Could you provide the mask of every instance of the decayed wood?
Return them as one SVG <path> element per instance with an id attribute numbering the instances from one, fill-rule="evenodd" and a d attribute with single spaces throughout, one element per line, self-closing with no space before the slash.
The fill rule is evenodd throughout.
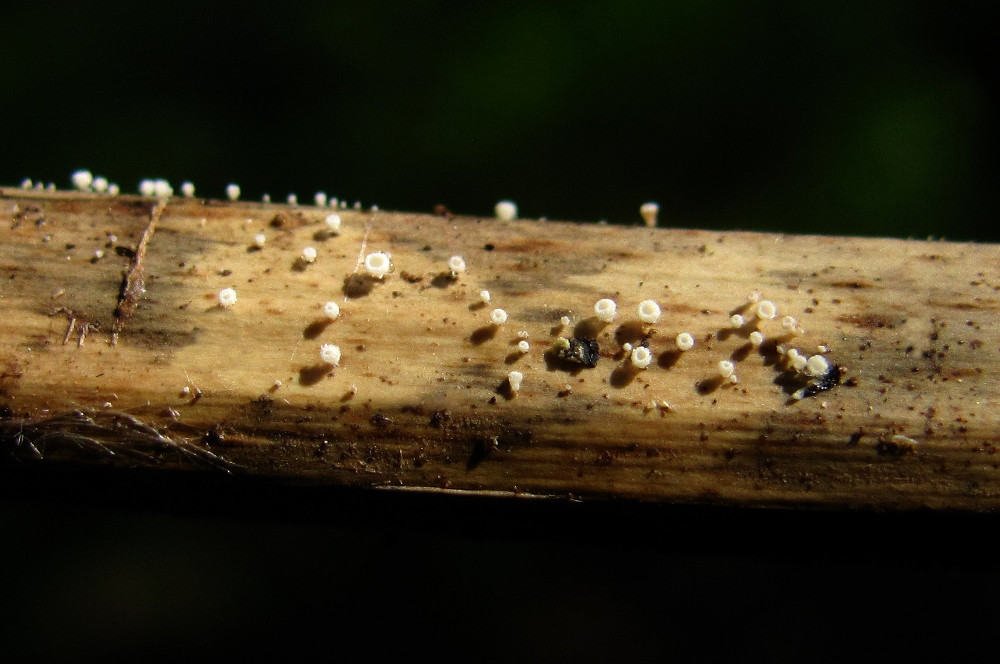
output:
<path id="1" fill-rule="evenodd" d="M 326 209 L 174 199 L 159 207 L 150 199 L 0 189 L 2 344 L 0 351 L 0 445 L 4 458 L 18 463 L 156 465 L 178 472 L 246 473 L 353 486 L 773 506 L 994 509 L 1000 504 L 1000 474 L 995 450 L 998 427 L 998 247 L 990 245 L 621 227 L 345 211 L 340 236 L 324 234 Z M 844 369 L 842 385 L 799 401 L 789 396 L 800 384 L 774 349 L 780 341 L 812 354 L 825 344 L 827 358 Z M 731 330 L 728 316 L 743 311 L 750 291 L 759 291 L 807 329 L 788 338 L 775 320 L 760 324 L 768 340 L 760 350 L 749 347 L 748 328 Z M 596 337 L 602 357 L 594 369 L 562 363 L 549 350 L 556 337 Z M 370 251 L 390 251 L 395 271 L 380 283 L 360 278 L 363 255 Z M 619 346 L 647 338 L 656 359 L 647 370 L 631 370 Z M 665 315 L 656 325 L 639 325 L 635 307 L 643 299 L 658 300 Z M 620 310 L 615 322 L 603 326 L 591 316 L 600 297 L 615 298 Z M 319 362 L 320 343 L 338 343 L 344 358 L 335 370 Z M 719 359 L 735 359 L 738 385 L 715 380 Z M 469 270 L 452 280 L 445 263 L 452 254 L 464 255 Z M 695 335 L 695 349 L 676 354 L 673 339 L 682 330 Z M 235 307 L 221 309 L 216 294 L 230 285 L 239 293 Z M 328 299 L 341 303 L 341 318 L 325 322 L 320 307 Z M 517 396 L 507 390 L 506 375 L 516 368 L 525 378 Z M 510 320 L 499 329 L 488 324 L 492 307 L 505 308 Z M 526 330 L 532 348 L 523 356 L 514 351 L 519 331 Z M 319 250 L 314 265 L 297 260 L 306 245 Z M 251 245 L 259 231 L 268 237 L 261 251 Z M 493 295 L 490 307 L 479 302 L 483 288 Z"/>

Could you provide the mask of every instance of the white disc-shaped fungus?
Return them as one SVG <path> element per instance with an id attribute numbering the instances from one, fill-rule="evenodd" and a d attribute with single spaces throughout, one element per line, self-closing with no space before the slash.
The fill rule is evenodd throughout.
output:
<path id="1" fill-rule="evenodd" d="M 189 181 L 186 181 L 181 184 L 181 192 L 183 197 L 190 198 L 195 195 L 195 187 L 193 183 Z"/>
<path id="2" fill-rule="evenodd" d="M 364 263 L 365 269 L 371 277 L 378 279 L 382 279 L 385 275 L 391 271 L 391 260 L 389 254 L 382 252 L 374 252 L 368 254 L 365 258 Z"/>
<path id="3" fill-rule="evenodd" d="M 291 193 L 287 196 L 286 200 L 288 205 L 297 205 L 298 203 L 297 196 L 295 193 Z"/>
<path id="4" fill-rule="evenodd" d="M 266 235 L 263 233 L 259 233 L 254 236 L 253 242 L 255 246 L 259 249 L 263 248 L 266 243 Z"/>
<path id="5" fill-rule="evenodd" d="M 321 361 L 328 365 L 335 366 L 339 365 L 341 358 L 341 351 L 338 345 L 332 344 L 322 344 L 319 349 L 319 353 Z"/>
<path id="6" fill-rule="evenodd" d="M 227 198 L 231 201 L 235 201 L 239 199 L 241 194 L 240 187 L 236 184 L 230 183 L 226 188 L 226 192 Z"/>
<path id="7" fill-rule="evenodd" d="M 522 339 L 518 342 L 517 347 L 519 352 L 523 353 L 527 353 L 530 349 L 530 345 L 528 341 Z"/>
<path id="8" fill-rule="evenodd" d="M 158 179 L 154 181 L 154 195 L 158 198 L 168 198 L 173 196 L 173 189 L 169 183 L 169 182 L 163 179 Z"/>
<path id="9" fill-rule="evenodd" d="M 730 317 L 729 321 L 732 328 L 736 328 L 737 329 L 743 327 L 745 323 L 745 318 L 739 314 L 735 314 Z"/>
<path id="10" fill-rule="evenodd" d="M 561 316 L 560 320 L 560 324 L 563 326 L 568 326 L 571 322 L 571 320 L 569 316 Z"/>
<path id="11" fill-rule="evenodd" d="M 311 263 L 315 262 L 318 254 L 316 249 L 310 246 L 303 249 L 301 255 L 301 259 L 307 263 Z"/>
<path id="12" fill-rule="evenodd" d="M 479 294 L 480 299 L 482 303 L 487 304 L 487 305 L 491 303 L 491 293 L 487 290 L 482 290 Z"/>
<path id="13" fill-rule="evenodd" d="M 768 300 L 763 300 L 758 302 L 756 308 L 757 318 L 770 320 L 775 318 L 777 314 L 777 308 L 775 304 Z"/>
<path id="14" fill-rule="evenodd" d="M 462 256 L 456 255 L 450 257 L 448 261 L 448 267 L 452 275 L 456 276 L 466 270 L 466 264 Z"/>
<path id="15" fill-rule="evenodd" d="M 495 325 L 502 325 L 506 322 L 508 318 L 508 314 L 503 308 L 497 308 L 492 310 L 490 314 L 490 318 L 491 322 Z"/>
<path id="16" fill-rule="evenodd" d="M 141 196 L 146 197 L 151 197 L 155 195 L 155 189 L 156 189 L 154 181 L 150 179 L 144 179 L 139 182 L 138 190 Z"/>
<path id="17" fill-rule="evenodd" d="M 106 177 L 99 176 L 95 177 L 92 184 L 93 190 L 99 193 L 104 193 L 108 190 L 109 183 Z"/>
<path id="18" fill-rule="evenodd" d="M 93 182 L 93 174 L 88 170 L 78 170 L 72 173 L 71 178 L 73 184 L 75 188 L 82 191 L 86 191 L 90 190 L 91 185 Z"/>
<path id="19" fill-rule="evenodd" d="M 511 392 L 515 393 L 519 391 L 524 377 L 522 372 L 516 371 L 509 372 L 507 377 Z"/>
<path id="20" fill-rule="evenodd" d="M 730 378 L 734 373 L 735 367 L 734 363 L 728 360 L 723 360 L 718 363 L 718 369 L 719 375 L 723 378 Z"/>
<path id="21" fill-rule="evenodd" d="M 339 317 L 340 313 L 340 307 L 335 301 L 329 301 L 324 304 L 323 308 L 323 312 L 326 317 L 331 321 L 335 320 Z"/>
<path id="22" fill-rule="evenodd" d="M 328 232 L 334 235 L 338 235 L 340 233 L 342 220 L 340 216 L 336 214 L 331 214 L 325 217 L 325 222 Z"/>
<path id="23" fill-rule="evenodd" d="M 759 347 L 764 342 L 764 337 L 762 333 L 758 331 L 750 332 L 749 339 L 750 343 L 755 347 Z"/>
<path id="24" fill-rule="evenodd" d="M 796 332 L 797 325 L 797 321 L 794 317 L 790 316 L 784 316 L 781 320 L 781 327 L 785 330 L 791 332 Z"/>
<path id="25" fill-rule="evenodd" d="M 825 357 L 821 355 L 814 355 L 809 357 L 806 363 L 805 370 L 810 376 L 817 377 L 825 375 L 829 369 L 829 364 Z"/>
<path id="26" fill-rule="evenodd" d="M 634 348 L 631 353 L 631 364 L 640 369 L 646 369 L 652 361 L 653 356 L 649 349 L 642 346 Z"/>
<path id="27" fill-rule="evenodd" d="M 615 301 L 607 298 L 602 298 L 595 303 L 594 308 L 595 314 L 602 322 L 610 322 L 615 318 L 617 307 Z"/>
<path id="28" fill-rule="evenodd" d="M 317 192 L 314 196 L 314 202 L 317 207 L 322 207 L 326 206 L 327 202 L 327 196 L 325 192 Z"/>
<path id="29" fill-rule="evenodd" d="M 496 204 L 494 209 L 495 215 L 498 218 L 505 221 L 510 221 L 516 219 L 518 214 L 517 206 L 514 202 L 507 200 L 502 200 Z"/>
<path id="30" fill-rule="evenodd" d="M 657 302 L 653 300 L 643 300 L 638 306 L 637 311 L 639 319 L 643 322 L 648 323 L 654 323 L 658 322 L 661 316 L 661 309 Z"/>
<path id="31" fill-rule="evenodd" d="M 640 209 L 640 213 L 647 227 L 655 227 L 657 224 L 657 218 L 659 210 L 659 205 L 654 202 L 648 202 L 641 205 Z"/>
<path id="32" fill-rule="evenodd" d="M 33 181 L 29 178 L 25 178 L 20 184 L 21 189 L 31 189 L 33 185 Z"/>
<path id="33" fill-rule="evenodd" d="M 686 332 L 683 332 L 678 334 L 675 340 L 678 350 L 685 351 L 689 350 L 694 347 L 695 341 L 692 335 Z"/>
<path id="34" fill-rule="evenodd" d="M 788 356 L 790 359 L 791 365 L 795 371 L 799 372 L 803 372 L 806 368 L 808 364 L 808 359 L 804 356 L 796 353 L 793 357 L 790 350 Z"/>
<path id="35" fill-rule="evenodd" d="M 218 301 L 220 306 L 224 308 L 228 308 L 234 305 L 237 301 L 237 294 L 234 288 L 228 287 L 221 290 L 218 294 Z"/>
<path id="36" fill-rule="evenodd" d="M 107 190 L 108 194 L 112 196 L 117 196 L 120 192 L 120 188 L 118 184 L 114 183 L 110 183 Z"/>

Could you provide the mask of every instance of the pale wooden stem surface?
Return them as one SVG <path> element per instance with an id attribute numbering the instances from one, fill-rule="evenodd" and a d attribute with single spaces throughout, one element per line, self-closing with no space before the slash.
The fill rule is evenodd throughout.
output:
<path id="1" fill-rule="evenodd" d="M 153 199 L 0 190 L 2 337 L 0 352 L 0 441 L 4 455 L 24 463 L 108 463 L 274 476 L 354 486 L 769 506 L 995 509 L 1000 503 L 997 390 L 1000 251 L 994 245 L 656 229 L 344 211 L 341 235 L 324 237 L 324 209 L 172 199 L 162 209 L 137 270 L 132 255 L 155 213 Z M 845 368 L 845 384 L 802 401 L 791 401 L 774 348 L 748 349 L 747 330 L 729 331 L 728 317 L 755 290 L 800 321 L 807 332 L 786 342 L 809 354 L 826 344 L 829 360 Z M 656 358 L 646 371 L 629 371 L 617 343 L 642 333 L 634 311 L 643 299 L 657 299 L 665 312 L 648 343 Z M 603 357 L 593 369 L 572 370 L 545 356 L 555 337 L 572 333 L 595 331 Z M 365 252 L 390 251 L 395 272 L 367 292 L 344 293 Z M 593 303 L 604 296 L 618 301 L 619 317 L 604 328 L 592 324 Z M 344 353 L 340 367 L 329 371 L 318 362 L 320 343 L 337 343 Z M 740 383 L 715 385 L 717 362 L 733 357 Z M 124 272 L 143 279 L 133 310 L 122 302 Z M 691 331 L 698 344 L 683 356 L 669 353 L 677 332 Z M 445 278 L 447 258 L 462 254 L 469 269 L 455 281 Z M 235 287 L 239 301 L 228 311 L 215 305 L 220 288 Z M 514 399 L 504 389 L 507 372 L 522 371 L 523 387 Z M 341 304 L 341 318 L 325 325 L 320 308 L 329 299 Z M 509 323 L 494 331 L 488 324 L 492 306 L 508 311 Z M 527 330 L 532 349 L 522 357 L 514 351 L 518 331 Z M 303 268 L 296 260 L 305 246 L 317 247 L 319 258 Z M 776 320 L 760 326 L 771 342 L 783 332 Z M 918 441 L 911 450 L 890 441 L 897 433 Z M 258 231 L 268 236 L 262 251 L 249 249 Z M 491 307 L 478 304 L 483 288 L 492 292 Z M 568 329 L 558 328 L 563 314 L 574 319 Z"/>

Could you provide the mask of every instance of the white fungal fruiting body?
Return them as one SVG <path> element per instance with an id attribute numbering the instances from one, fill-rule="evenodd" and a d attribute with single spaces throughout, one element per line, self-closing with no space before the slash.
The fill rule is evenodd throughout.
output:
<path id="1" fill-rule="evenodd" d="M 271 201 L 270 195 L 267 193 L 262 194 L 262 199 L 261 199 L 263 203 L 270 203 Z"/>
<path id="2" fill-rule="evenodd" d="M 288 195 L 286 200 L 289 205 L 297 205 L 298 201 L 297 200 L 297 195 L 293 193 L 292 193 Z"/>
<path id="3" fill-rule="evenodd" d="M 31 189 L 33 185 L 33 181 L 29 178 L 25 178 L 20 184 L 20 188 L 25 189 Z"/>
<path id="4" fill-rule="evenodd" d="M 511 392 L 515 393 L 519 391 L 524 377 L 522 372 L 516 371 L 509 372 L 507 377 Z"/>
<path id="5" fill-rule="evenodd" d="M 496 218 L 506 221 L 516 220 L 518 212 L 516 204 L 514 202 L 507 200 L 502 200 L 496 204 L 494 210 Z"/>
<path id="6" fill-rule="evenodd" d="M 644 220 L 645 225 L 648 227 L 655 227 L 657 223 L 657 218 L 659 210 L 659 205 L 654 202 L 648 202 L 641 205 L 640 210 L 640 214 Z"/>
<path id="7" fill-rule="evenodd" d="M 491 322 L 495 325 L 502 325 L 506 322 L 508 318 L 508 314 L 503 308 L 497 308 L 490 312 L 490 318 Z"/>
<path id="8" fill-rule="evenodd" d="M 650 349 L 640 346 L 633 349 L 631 353 L 631 364 L 640 369 L 646 369 L 652 361 L 652 353 L 648 350 Z"/>
<path id="9" fill-rule="evenodd" d="M 241 194 L 241 191 L 239 186 L 235 184 L 229 184 L 226 188 L 226 192 L 227 198 L 231 201 L 235 201 L 239 199 Z"/>
<path id="10" fill-rule="evenodd" d="M 759 292 L 755 291 L 747 294 L 747 303 L 756 303 L 760 301 L 761 295 Z"/>
<path id="11" fill-rule="evenodd" d="M 332 344 L 324 344 L 320 346 L 319 352 L 321 361 L 328 365 L 337 366 L 341 359 L 341 351 L 338 345 Z"/>
<path id="12" fill-rule="evenodd" d="M 754 346 L 759 346 L 763 344 L 764 338 L 763 334 L 759 331 L 755 331 L 750 333 L 749 338 L 750 343 Z"/>
<path id="13" fill-rule="evenodd" d="M 781 320 L 781 327 L 785 330 L 794 332 L 797 325 L 797 321 L 794 317 L 785 315 Z"/>
<path id="14" fill-rule="evenodd" d="M 218 301 L 220 306 L 224 308 L 228 308 L 234 305 L 237 300 L 237 295 L 235 289 L 228 287 L 221 290 L 218 294 Z"/>
<path id="15" fill-rule="evenodd" d="M 193 183 L 189 181 L 184 181 L 186 182 L 182 182 L 180 189 L 183 197 L 189 198 L 194 197 L 195 193 L 195 187 Z"/>
<path id="16" fill-rule="evenodd" d="M 83 191 L 88 191 L 93 183 L 93 174 L 88 170 L 79 170 L 72 173 L 71 178 L 73 184 L 76 189 Z"/>
<path id="17" fill-rule="evenodd" d="M 449 258 L 448 263 L 449 270 L 451 271 L 452 276 L 456 276 L 466 270 L 466 264 L 463 258 L 458 255 L 456 255 Z"/>
<path id="18" fill-rule="evenodd" d="M 518 351 L 522 353 L 526 353 L 530 350 L 530 346 L 529 342 L 525 340 L 520 340 L 517 345 Z"/>
<path id="19" fill-rule="evenodd" d="M 653 300 L 644 300 L 638 305 L 637 312 L 639 319 L 643 322 L 652 324 L 658 322 L 661 316 L 662 311 L 658 303 Z"/>
<path id="20" fill-rule="evenodd" d="M 118 184 L 114 183 L 110 183 L 108 186 L 107 193 L 112 196 L 117 196 L 120 192 L 120 188 Z"/>
<path id="21" fill-rule="evenodd" d="M 729 321 L 732 328 L 741 328 L 745 323 L 745 318 L 739 314 L 735 314 L 730 317 Z"/>
<path id="22" fill-rule="evenodd" d="M 633 351 L 633 346 L 630 342 L 626 342 L 622 344 L 622 351 L 625 353 L 629 354 Z"/>
<path id="23" fill-rule="evenodd" d="M 802 372 L 806 369 L 808 362 L 807 358 L 801 355 L 797 354 L 793 357 L 790 350 L 788 357 L 789 356 L 791 364 L 794 370 L 798 372 Z"/>
<path id="24" fill-rule="evenodd" d="M 264 247 L 266 243 L 266 235 L 263 233 L 259 233 L 254 236 L 253 242 L 255 246 L 259 249 Z"/>
<path id="25" fill-rule="evenodd" d="M 487 305 L 491 303 L 491 293 L 487 290 L 482 290 L 479 294 L 480 299 L 483 303 Z"/>
<path id="26" fill-rule="evenodd" d="M 173 190 L 168 181 L 161 179 L 154 180 L 154 195 L 158 198 L 170 198 L 173 194 Z"/>
<path id="27" fill-rule="evenodd" d="M 613 299 L 603 298 L 595 303 L 594 308 L 595 314 L 602 322 L 612 322 L 617 312 L 617 306 Z"/>
<path id="28" fill-rule="evenodd" d="M 335 320 L 339 317 L 340 313 L 340 308 L 338 304 L 333 301 L 329 301 L 324 304 L 323 308 L 323 312 L 326 317 L 331 321 Z"/>
<path id="29" fill-rule="evenodd" d="M 340 216 L 336 214 L 330 214 L 325 218 L 325 222 L 328 232 L 334 235 L 339 235 L 342 221 Z"/>
<path id="30" fill-rule="evenodd" d="M 95 177 L 92 184 L 93 190 L 99 193 L 103 193 L 107 191 L 109 184 L 107 178 L 101 177 Z"/>
<path id="31" fill-rule="evenodd" d="M 316 259 L 318 254 L 316 248 L 309 246 L 311 247 L 306 247 L 302 250 L 301 257 L 302 260 L 308 263 L 313 263 Z"/>
<path id="32" fill-rule="evenodd" d="M 692 335 L 686 332 L 682 332 L 676 336 L 675 342 L 679 350 L 684 351 L 690 350 L 695 345 L 695 341 Z"/>
<path id="33" fill-rule="evenodd" d="M 326 206 L 327 202 L 327 197 L 326 193 L 322 192 L 317 192 L 314 196 L 314 202 L 317 207 L 322 207 Z"/>
<path id="34" fill-rule="evenodd" d="M 571 320 L 569 316 L 562 316 L 560 319 L 560 324 L 563 326 L 568 326 L 571 322 Z"/>
<path id="35" fill-rule="evenodd" d="M 144 179 L 140 181 L 138 189 L 141 196 L 146 197 L 151 197 L 155 195 L 156 186 L 153 180 L 149 179 Z"/>
<path id="36" fill-rule="evenodd" d="M 825 375 L 829 369 L 829 362 L 821 355 L 813 355 L 807 359 L 805 370 L 808 374 L 814 377 L 819 377 Z"/>
<path id="37" fill-rule="evenodd" d="M 757 317 L 763 320 L 763 319 L 770 320 L 775 318 L 777 314 L 777 308 L 775 304 L 768 300 L 763 300 L 757 303 L 756 310 Z"/>
<path id="38" fill-rule="evenodd" d="M 374 252 L 369 254 L 365 257 L 364 264 L 366 270 L 370 276 L 376 279 L 382 279 L 391 269 L 391 260 L 389 254 L 382 252 Z"/>
<path id="39" fill-rule="evenodd" d="M 732 361 L 727 360 L 723 360 L 718 363 L 718 369 L 719 375 L 723 378 L 729 378 L 734 375 L 735 366 Z"/>

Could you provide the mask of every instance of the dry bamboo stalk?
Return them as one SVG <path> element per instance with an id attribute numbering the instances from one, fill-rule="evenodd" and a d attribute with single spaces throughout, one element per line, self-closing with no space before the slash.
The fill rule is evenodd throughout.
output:
<path id="1" fill-rule="evenodd" d="M 1000 505 L 1000 472 L 994 454 L 998 428 L 997 339 L 1000 280 L 997 246 L 935 242 L 709 232 L 344 211 L 340 236 L 326 236 L 323 208 L 173 198 L 159 206 L 151 199 L 0 189 L 3 343 L 0 353 L 0 448 L 6 458 L 68 464 L 114 464 L 261 475 L 352 486 L 564 497 L 605 497 L 754 506 L 993 509 Z M 829 361 L 843 368 L 842 385 L 798 401 L 788 395 L 801 385 L 774 348 L 783 341 L 811 355 L 823 343 Z M 746 342 L 754 321 L 745 296 L 758 290 L 807 329 L 789 339 L 775 319 L 760 324 L 767 341 L 759 351 Z M 552 354 L 554 340 L 575 335 L 596 337 L 602 357 L 593 369 L 563 362 Z M 360 280 L 362 258 L 370 251 L 390 251 L 395 270 L 381 282 Z M 638 343 L 646 333 L 655 361 L 647 370 L 630 370 L 619 343 Z M 635 306 L 645 298 L 659 301 L 665 316 L 655 325 L 639 325 Z M 617 300 L 616 321 L 602 327 L 593 316 L 594 302 L 603 296 Z M 320 343 L 338 343 L 344 356 L 335 370 L 319 363 Z M 719 383 L 716 363 L 733 357 L 739 384 Z M 692 332 L 697 345 L 686 353 L 671 352 L 677 332 Z M 445 264 L 452 254 L 464 255 L 469 270 L 452 280 Z M 229 310 L 217 306 L 217 293 L 231 285 L 239 299 Z M 341 305 L 340 319 L 324 323 L 321 306 L 330 299 Z M 512 396 L 505 381 L 511 369 L 525 374 L 520 392 Z M 492 306 L 506 309 L 509 321 L 497 329 L 488 323 Z M 728 327 L 732 312 L 743 311 L 751 323 L 739 331 Z M 306 245 L 319 249 L 314 265 L 297 260 Z M 523 329 L 532 347 L 523 357 L 514 348 Z M 251 246 L 259 231 L 268 237 L 261 251 Z M 479 301 L 483 288 L 493 294 L 490 307 Z"/>

